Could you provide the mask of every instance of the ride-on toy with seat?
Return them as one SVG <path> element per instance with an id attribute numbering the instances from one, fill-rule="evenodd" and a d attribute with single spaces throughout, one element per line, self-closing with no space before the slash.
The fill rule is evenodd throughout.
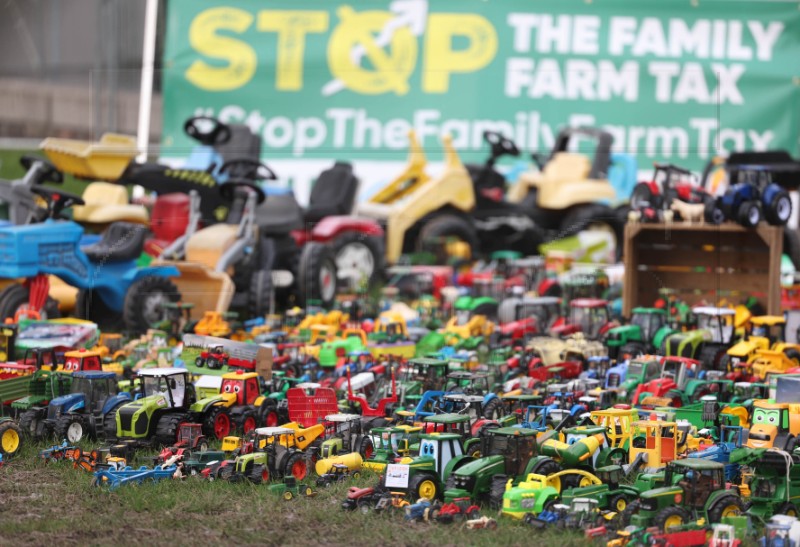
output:
<path id="1" fill-rule="evenodd" d="M 84 231 L 78 224 L 67 220 L 58 220 L 64 208 L 83 204 L 83 200 L 75 195 L 43 187 L 36 187 L 31 190 L 48 202 L 48 219 L 44 222 L 30 225 L 0 227 L 0 278 L 13 279 L 24 278 L 26 282 L 12 284 L 0 293 L 0 318 L 14 318 L 19 313 L 37 317 L 45 306 L 49 285 L 48 275 L 55 275 L 66 283 L 79 289 L 77 307 L 78 315 L 96 322 L 108 324 L 121 317 L 127 329 L 133 332 L 143 332 L 162 316 L 161 305 L 169 301 L 177 301 L 181 298 L 176 287 L 168 278 L 180 274 L 176 268 L 166 266 L 138 268 L 135 262 L 141 252 L 146 232 L 144 226 L 125 223 L 112 224 L 97 244 L 81 248 L 79 244 Z"/>

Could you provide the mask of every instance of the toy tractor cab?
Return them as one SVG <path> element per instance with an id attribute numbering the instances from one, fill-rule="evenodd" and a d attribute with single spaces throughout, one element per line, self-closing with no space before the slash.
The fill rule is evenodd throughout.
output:
<path id="1" fill-rule="evenodd" d="M 79 370 L 73 373 L 70 394 L 53 399 L 48 406 L 46 423 L 54 432 L 57 439 L 65 439 L 72 445 L 87 436 L 92 439 L 97 439 L 104 432 L 104 425 L 107 420 L 114 421 L 114 412 L 117 407 L 131 400 L 130 393 L 120 393 L 115 373 L 95 370 Z"/>
<path id="2" fill-rule="evenodd" d="M 656 352 L 668 335 L 674 332 L 668 324 L 667 311 L 659 308 L 633 308 L 630 324 L 612 328 L 608 330 L 607 345 L 612 356 L 623 359 Z"/>
<path id="3" fill-rule="evenodd" d="M 320 458 L 329 458 L 337 455 L 358 452 L 364 460 L 370 459 L 374 451 L 372 439 L 364 431 L 360 416 L 356 414 L 332 414 L 325 417 L 325 440 L 320 447 Z"/>
<path id="4" fill-rule="evenodd" d="M 697 329 L 691 331 L 674 333 L 667 337 L 665 343 L 667 356 L 674 356 L 685 357 L 700 360 L 707 368 L 720 370 L 725 353 L 732 344 L 735 331 L 734 324 L 735 310 L 727 308 L 701 306 L 692 308 L 692 312 L 697 320 Z"/>
<path id="5" fill-rule="evenodd" d="M 706 205 L 705 216 L 707 221 L 718 225 L 722 220 L 716 207 L 714 198 L 703 189 L 698 183 L 695 176 L 688 170 L 672 164 L 660 164 L 656 163 L 654 173 L 651 181 L 637 183 L 631 195 L 630 204 L 632 210 L 641 213 L 642 222 L 659 222 L 664 221 L 664 213 L 670 210 L 671 202 L 676 199 L 689 203 L 702 203 Z"/>
<path id="6" fill-rule="evenodd" d="M 792 215 L 792 202 L 787 190 L 780 185 L 773 181 L 771 167 L 767 165 L 740 165 L 735 166 L 736 182 L 730 185 L 723 196 L 718 201 L 718 205 L 726 218 L 733 220 L 746 227 L 756 227 L 763 218 L 771 225 L 782 226 L 786 225 Z"/>
<path id="7" fill-rule="evenodd" d="M 611 328 L 610 317 L 607 300 L 588 298 L 581 298 L 570 301 L 570 315 L 566 324 L 551 329 L 551 334 L 559 336 L 565 336 L 579 332 L 583 333 L 586 339 L 597 340 Z"/>
<path id="8" fill-rule="evenodd" d="M 187 370 L 179 368 L 151 368 L 139 370 L 138 375 L 141 392 L 141 398 L 118 407 L 114 413 L 114 419 L 105 419 L 105 431 L 107 439 L 132 439 L 136 441 L 148 441 L 153 440 L 161 445 L 170 446 L 175 443 L 180 424 L 189 421 L 189 407 L 196 401 L 196 395 Z"/>
<path id="9" fill-rule="evenodd" d="M 236 457 L 234 474 L 247 478 L 253 482 L 259 483 L 282 477 L 293 477 L 297 480 L 304 480 L 309 472 L 309 462 L 307 456 L 302 450 L 309 443 L 302 439 L 296 438 L 297 430 L 286 427 L 264 427 L 255 430 L 256 436 L 254 443 L 255 449 L 253 453 Z"/>
<path id="10" fill-rule="evenodd" d="M 651 419 L 634 422 L 631 434 L 631 439 L 628 453 L 630 466 L 627 471 L 627 476 L 635 476 L 636 472 L 642 468 L 653 470 L 661 469 L 668 462 L 677 459 L 678 431 L 678 426 L 676 422 Z"/>

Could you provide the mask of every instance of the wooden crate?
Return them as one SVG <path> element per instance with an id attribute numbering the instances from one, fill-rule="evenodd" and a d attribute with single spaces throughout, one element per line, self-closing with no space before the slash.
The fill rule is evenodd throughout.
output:
<path id="1" fill-rule="evenodd" d="M 669 288 L 678 291 L 678 297 L 691 305 L 700 301 L 717 302 L 722 298 L 738 304 L 750 296 L 757 298 L 769 314 L 779 315 L 781 311 L 780 265 L 783 248 L 783 228 L 760 224 L 756 229 L 746 229 L 730 222 L 719 226 L 676 223 L 670 225 L 629 223 L 625 226 L 624 241 L 624 258 L 625 268 L 623 292 L 623 314 L 629 318 L 632 308 L 639 306 L 652 306 L 660 288 Z"/>

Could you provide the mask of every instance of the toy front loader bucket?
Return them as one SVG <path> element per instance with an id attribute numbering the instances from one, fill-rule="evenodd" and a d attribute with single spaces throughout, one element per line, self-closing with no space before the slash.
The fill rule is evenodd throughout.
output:
<path id="1" fill-rule="evenodd" d="M 191 319 L 199 319 L 207 311 L 214 311 L 224 313 L 228 311 L 235 291 L 235 287 L 230 277 L 226 273 L 214 271 L 201 263 L 158 261 L 154 261 L 151 265 L 168 265 L 175 266 L 181 275 L 170 280 L 176 284 L 183 302 L 191 302 L 195 304 L 191 312 Z"/>

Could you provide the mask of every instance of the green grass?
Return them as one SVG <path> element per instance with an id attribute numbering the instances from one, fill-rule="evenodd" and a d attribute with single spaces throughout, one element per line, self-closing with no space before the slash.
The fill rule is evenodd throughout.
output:
<path id="1" fill-rule="evenodd" d="M 341 484 L 320 490 L 315 497 L 284 501 L 265 486 L 242 483 L 209 482 L 192 477 L 181 481 L 171 480 L 134 486 L 124 486 L 115 491 L 91 487 L 91 474 L 75 469 L 66 461 L 46 463 L 37 457 L 42 445 L 27 445 L 20 454 L 0 470 L 0 538 L 13 539 L 13 545 L 201 545 L 210 544 L 247 545 L 353 545 L 547 545 L 562 547 L 587 545 L 580 535 L 553 531 L 538 533 L 526 525 L 501 518 L 499 529 L 471 531 L 459 524 L 406 523 L 400 514 L 364 514 L 341 510 L 340 505 L 350 484 Z M 360 479 L 360 485 L 374 484 L 375 476 Z"/>
<path id="2" fill-rule="evenodd" d="M 45 157 L 44 153 L 38 150 L 14 150 L 0 149 L 0 179 L 7 180 L 11 180 L 19 178 L 25 174 L 25 170 L 21 165 L 19 161 L 23 155 L 29 155 Z M 87 183 L 69 175 L 65 175 L 63 184 L 57 186 L 65 191 L 81 195 Z"/>

